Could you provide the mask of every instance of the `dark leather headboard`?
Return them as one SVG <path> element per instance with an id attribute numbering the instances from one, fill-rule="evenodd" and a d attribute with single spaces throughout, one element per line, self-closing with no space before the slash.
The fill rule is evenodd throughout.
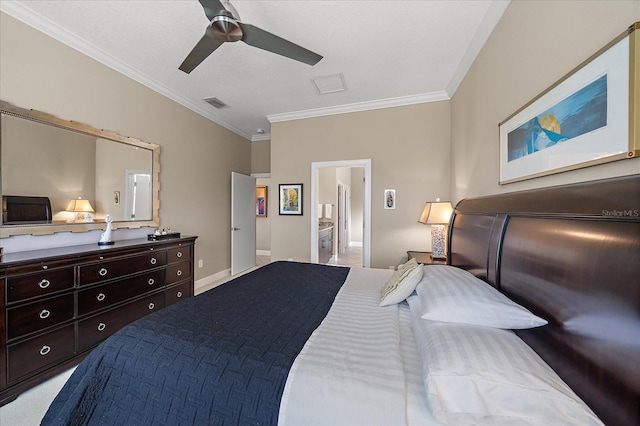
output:
<path id="1" fill-rule="evenodd" d="M 450 229 L 449 240 L 450 264 L 466 269 L 488 282 L 511 298 L 549 321 L 548 326 L 517 332 L 608 425 L 639 425 L 640 419 L 640 175 L 463 200 L 456 207 Z"/>
<path id="2" fill-rule="evenodd" d="M 16 224 L 42 224 L 51 223 L 52 219 L 51 206 L 50 201 L 48 197 L 16 196 L 2 195 L 2 223 L 7 225 Z"/>

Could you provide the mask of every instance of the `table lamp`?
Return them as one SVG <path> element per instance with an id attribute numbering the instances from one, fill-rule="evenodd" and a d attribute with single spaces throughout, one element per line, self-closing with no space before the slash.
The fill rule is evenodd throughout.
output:
<path id="1" fill-rule="evenodd" d="M 446 259 L 446 240 L 445 227 L 449 222 L 453 209 L 451 203 L 448 201 L 442 201 L 438 198 L 433 202 L 426 202 L 424 209 L 420 217 L 419 222 L 424 224 L 431 225 L 432 243 L 432 259 Z"/>
<path id="2" fill-rule="evenodd" d="M 94 211 L 89 201 L 85 199 L 81 199 L 80 197 L 77 199 L 71 199 L 65 209 L 67 211 L 76 213 L 75 222 L 79 223 L 84 222 L 93 222 L 93 217 L 88 213 L 93 213 Z"/>

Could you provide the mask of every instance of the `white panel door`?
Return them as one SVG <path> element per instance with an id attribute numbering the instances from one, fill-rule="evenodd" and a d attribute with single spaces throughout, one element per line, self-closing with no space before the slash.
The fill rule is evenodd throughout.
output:
<path id="1" fill-rule="evenodd" d="M 235 275 L 256 265 L 256 224 L 255 197 L 256 181 L 254 177 L 232 172 L 231 205 L 231 275 Z"/>

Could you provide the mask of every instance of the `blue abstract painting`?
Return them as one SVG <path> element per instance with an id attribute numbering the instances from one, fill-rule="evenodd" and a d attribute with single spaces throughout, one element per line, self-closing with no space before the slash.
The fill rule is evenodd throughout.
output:
<path id="1" fill-rule="evenodd" d="M 607 73 L 592 82 L 510 132 L 507 137 L 508 162 L 513 161 L 571 139 L 607 126 L 607 94 L 608 86 Z"/>

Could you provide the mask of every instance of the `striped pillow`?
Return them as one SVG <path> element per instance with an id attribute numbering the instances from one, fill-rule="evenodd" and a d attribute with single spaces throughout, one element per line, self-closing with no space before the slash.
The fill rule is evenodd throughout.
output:
<path id="1" fill-rule="evenodd" d="M 436 419 L 445 424 L 460 425 L 603 425 L 589 408 L 535 352 L 510 330 L 462 324 L 427 321 L 419 317 L 422 310 L 420 297 L 414 295 L 407 299 L 411 310 L 411 319 L 415 337 L 422 360 L 422 373 L 429 404 Z"/>
<path id="2" fill-rule="evenodd" d="M 517 304 L 488 284 L 463 269 L 445 265 L 430 265 L 426 271 L 422 280 L 417 286 L 416 291 L 420 297 L 423 308 L 422 319 L 436 321 L 460 323 L 507 329 L 520 329 L 531 328 L 546 325 L 547 321 L 535 315 L 525 308 Z"/>
<path id="3" fill-rule="evenodd" d="M 381 290 L 381 297 L 380 306 L 385 306 L 399 303 L 406 299 L 415 289 L 416 285 L 421 281 L 424 272 L 413 257 L 406 263 L 401 265 Z"/>

